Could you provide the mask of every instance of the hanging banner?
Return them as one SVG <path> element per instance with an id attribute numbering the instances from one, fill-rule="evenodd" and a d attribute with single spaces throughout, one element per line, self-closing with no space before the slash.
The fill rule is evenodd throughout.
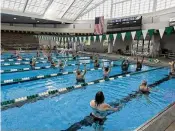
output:
<path id="1" fill-rule="evenodd" d="M 102 40 L 102 35 L 99 35 L 100 43 Z"/>
<path id="2" fill-rule="evenodd" d="M 91 39 L 91 36 L 88 36 L 88 40 L 90 43 Z"/>
<path id="3" fill-rule="evenodd" d="M 86 42 L 86 37 L 84 37 L 84 42 Z"/>
<path id="4" fill-rule="evenodd" d="M 115 45 L 115 41 L 116 41 L 117 34 L 113 34 L 114 38 L 113 43 L 113 47 Z"/>
<path id="5" fill-rule="evenodd" d="M 96 40 L 96 36 L 94 36 L 94 43 Z"/>
<path id="6" fill-rule="evenodd" d="M 126 32 L 122 33 L 121 32 L 122 38 L 123 42 L 124 41 L 126 33 Z"/>
<path id="7" fill-rule="evenodd" d="M 131 32 L 132 39 L 134 40 L 136 32 L 137 31 L 132 31 L 134 32 Z"/>
<path id="8" fill-rule="evenodd" d="M 166 29 L 159 29 L 159 33 L 162 40 L 162 38 L 164 34 L 164 30 Z"/>
<path id="9" fill-rule="evenodd" d="M 147 35 L 148 30 L 142 30 L 142 32 L 144 40 L 145 40 L 145 39 Z"/>
<path id="10" fill-rule="evenodd" d="M 107 41 L 109 41 L 109 35 L 106 35 Z"/>
<path id="11" fill-rule="evenodd" d="M 140 30 L 138 31 L 136 31 L 136 35 L 138 40 L 139 40 L 142 34 L 142 31 Z"/>
<path id="12" fill-rule="evenodd" d="M 169 36 L 173 31 L 173 27 L 166 27 L 165 30 L 165 31 Z"/>
<path id="13" fill-rule="evenodd" d="M 151 39 L 154 32 L 154 29 L 149 29 L 148 32 Z"/>
<path id="14" fill-rule="evenodd" d="M 122 36 L 121 33 L 118 33 L 117 36 L 118 39 L 121 39 Z"/>

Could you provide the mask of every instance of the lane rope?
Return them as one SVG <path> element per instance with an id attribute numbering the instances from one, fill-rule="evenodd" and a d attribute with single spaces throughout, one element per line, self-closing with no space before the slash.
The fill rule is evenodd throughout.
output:
<path id="1" fill-rule="evenodd" d="M 125 97 L 121 99 L 114 102 L 109 103 L 110 106 L 114 107 L 118 107 L 118 110 L 114 112 L 112 111 L 107 114 L 108 115 L 112 114 L 121 110 L 122 108 L 123 107 L 130 101 L 138 96 L 142 95 L 144 94 L 140 91 L 132 91 L 136 93 L 131 93 L 129 94 Z M 81 120 L 78 122 L 76 122 L 70 126 L 70 127 L 65 130 L 60 130 L 63 131 L 72 131 L 81 129 L 84 126 L 92 126 L 92 125 L 94 122 L 93 117 L 89 115 L 87 116 L 85 116 L 83 120 Z M 147 86 L 151 88 L 157 87 L 156 86 L 161 84 L 165 82 L 166 81 L 170 80 L 169 76 L 167 76 L 163 78 Z M 103 123 L 105 121 L 104 119 Z"/>
<path id="2" fill-rule="evenodd" d="M 76 89 L 81 89 L 81 88 L 86 86 L 95 84 L 100 83 L 107 81 L 111 81 L 116 79 L 119 78 L 125 77 L 129 77 L 133 75 L 139 74 L 152 71 L 164 68 L 165 67 L 159 67 L 157 68 L 156 68 L 148 70 L 136 72 L 130 73 L 132 72 L 118 74 L 111 76 L 107 79 L 102 78 L 100 79 L 95 80 L 90 82 L 85 83 L 71 86 L 63 88 L 60 88 L 55 90 L 42 92 L 40 93 L 28 96 L 22 97 L 15 99 L 5 101 L 1 102 L 1 111 L 6 110 L 10 108 L 21 106 L 27 103 L 33 102 L 39 100 L 49 97 L 51 97 L 66 93 L 72 91 Z"/>
<path id="3" fill-rule="evenodd" d="M 1 74 L 9 73 L 20 72 L 28 71 L 35 70 L 46 69 L 51 68 L 55 68 L 56 70 L 57 67 L 46 66 L 44 67 L 35 67 L 34 69 L 30 68 L 14 69 L 5 70 L 1 70 Z M 66 64 L 66 66 L 75 66 L 79 64 L 81 65 L 84 64 L 90 64 L 94 62 L 89 62 L 87 63 L 82 63 L 70 64 Z M 109 60 L 104 60 L 103 62 L 109 62 Z M 100 62 L 101 64 L 102 62 L 102 61 Z M 84 59 L 83 58 L 83 60 L 84 60 Z M 116 61 L 117 61 L 117 60 L 116 59 Z M 114 62 L 114 61 L 113 60 L 113 62 Z"/>
<path id="4" fill-rule="evenodd" d="M 69 72 L 65 72 L 61 73 L 62 72 L 57 73 L 53 73 L 48 75 L 40 75 L 32 77 L 26 77 L 17 79 L 13 79 L 3 80 L 1 81 L 1 85 L 6 85 L 18 83 L 29 81 L 31 81 L 35 80 L 48 78 L 53 77 L 64 75 L 71 74 L 75 73 L 77 71 L 73 71 Z M 91 69 L 87 69 L 87 71 L 102 70 L 102 68 L 93 68 Z M 24 70 L 30 70 L 30 68 L 24 68 Z M 115 64 L 114 64 L 113 67 L 120 66 Z M 75 66 L 75 65 L 79 65 L 77 64 L 71 64 Z M 84 63 L 79 64 L 81 65 Z"/>
<path id="5" fill-rule="evenodd" d="M 22 62 L 8 63 L 1 63 L 1 66 L 9 66 L 22 65 L 28 65 L 31 63 L 27 61 L 28 62 Z M 44 61 L 38 61 L 34 62 L 37 64 L 42 63 L 51 63 L 46 60 Z M 83 59 L 69 60 L 66 61 L 75 61 L 78 60 L 76 61 L 81 60 L 91 60 L 87 58 L 88 59 Z M 60 59 L 58 58 L 53 58 L 56 59 Z"/>

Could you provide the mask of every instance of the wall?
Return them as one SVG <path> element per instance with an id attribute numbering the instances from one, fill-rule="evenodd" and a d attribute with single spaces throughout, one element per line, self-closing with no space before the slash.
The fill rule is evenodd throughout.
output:
<path id="1" fill-rule="evenodd" d="M 87 51 L 92 52 L 94 52 L 103 53 L 108 51 L 108 46 L 103 46 L 103 42 L 97 41 L 95 42 L 91 42 L 91 45 L 89 46 L 85 45 L 84 49 Z"/>
<path id="2" fill-rule="evenodd" d="M 170 34 L 172 35 L 164 35 L 162 39 L 161 41 L 160 39 L 160 44 L 161 48 L 167 49 L 173 51 L 171 52 L 175 52 L 175 34 Z"/>
<path id="3" fill-rule="evenodd" d="M 118 49 L 122 49 L 120 50 L 125 51 L 126 50 L 126 46 L 129 45 L 129 51 L 131 48 L 132 43 L 131 45 L 132 42 L 132 39 L 127 39 L 129 40 L 125 39 L 124 41 L 121 39 L 116 39 L 115 43 L 113 47 L 113 52 L 116 53 Z"/>
<path id="4" fill-rule="evenodd" d="M 1 35 L 1 42 L 2 48 L 7 49 L 14 49 L 23 48 L 23 49 L 28 47 L 32 49 L 35 49 L 39 47 L 39 43 L 38 39 L 33 36 L 34 35 L 26 34 L 15 33 L 9 32 L 2 32 Z"/>

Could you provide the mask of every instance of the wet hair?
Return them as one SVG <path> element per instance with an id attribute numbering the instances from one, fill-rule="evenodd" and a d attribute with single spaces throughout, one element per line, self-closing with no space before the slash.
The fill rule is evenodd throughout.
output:
<path id="1" fill-rule="evenodd" d="M 96 63 L 99 61 L 96 59 L 95 62 Z"/>
<path id="2" fill-rule="evenodd" d="M 147 81 L 143 80 L 145 81 L 142 81 L 142 85 L 146 86 L 147 85 Z"/>
<path id="3" fill-rule="evenodd" d="M 106 72 L 109 71 L 109 67 L 105 67 L 105 70 Z"/>
<path id="4" fill-rule="evenodd" d="M 81 71 L 77 70 L 77 74 L 80 75 L 81 73 Z"/>
<path id="5" fill-rule="evenodd" d="M 103 103 L 105 99 L 104 95 L 102 91 L 100 91 L 96 93 L 95 100 L 97 106 Z"/>

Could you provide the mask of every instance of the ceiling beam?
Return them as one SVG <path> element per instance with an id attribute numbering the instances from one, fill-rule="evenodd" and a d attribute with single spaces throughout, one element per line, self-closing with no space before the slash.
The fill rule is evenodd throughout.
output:
<path id="1" fill-rule="evenodd" d="M 74 21 L 78 18 L 85 9 L 91 4 L 93 0 L 90 0 L 85 6 L 78 14 L 75 18 Z"/>
<path id="2" fill-rule="evenodd" d="M 26 0 L 26 2 L 23 9 L 23 14 L 25 11 L 29 0 Z"/>
<path id="3" fill-rule="evenodd" d="M 50 6 L 53 2 L 55 0 L 50 0 L 50 1 L 45 10 L 43 14 L 43 17 Z"/>
<path id="4" fill-rule="evenodd" d="M 95 6 L 89 9 L 86 12 L 82 13 L 83 11 L 78 15 L 75 20 L 79 17 L 83 16 L 85 14 L 92 10 L 101 4 L 108 0 L 104 0 L 98 3 L 98 4 L 95 4 Z M 82 14 L 81 13 L 82 13 Z"/>
<path id="5" fill-rule="evenodd" d="M 69 6 L 65 11 L 61 17 L 61 20 L 64 16 L 68 11 L 75 2 L 75 0 L 73 0 L 71 4 Z"/>

